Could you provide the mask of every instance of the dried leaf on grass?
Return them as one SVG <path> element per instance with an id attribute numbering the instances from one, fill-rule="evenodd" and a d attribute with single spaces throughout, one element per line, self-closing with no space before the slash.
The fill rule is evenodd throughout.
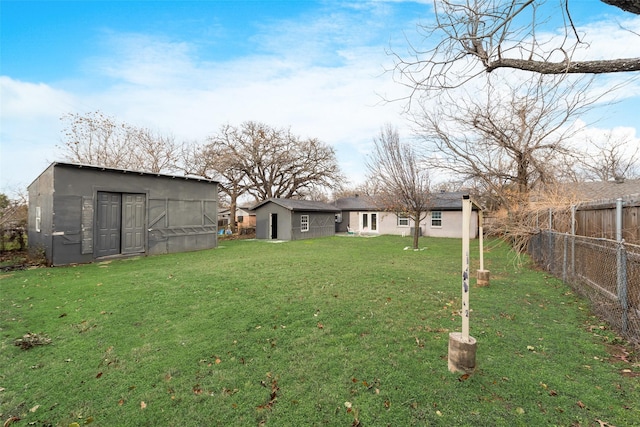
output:
<path id="1" fill-rule="evenodd" d="M 51 339 L 44 334 L 33 333 L 29 332 L 22 337 L 14 341 L 14 344 L 24 350 L 27 350 L 39 345 L 47 345 L 51 343 Z"/>
<path id="2" fill-rule="evenodd" d="M 13 416 L 9 418 L 4 422 L 3 427 L 7 427 L 14 423 L 15 422 L 22 420 L 18 417 Z"/>
<path id="3" fill-rule="evenodd" d="M 271 410 L 276 402 L 278 397 L 279 386 L 275 378 L 271 380 L 270 388 L 271 386 L 271 391 L 268 402 L 266 404 L 258 406 L 258 409 L 262 410 L 265 409 Z M 267 387 L 267 382 L 261 381 L 261 386 Z M 266 377 L 271 378 L 270 373 Z"/>

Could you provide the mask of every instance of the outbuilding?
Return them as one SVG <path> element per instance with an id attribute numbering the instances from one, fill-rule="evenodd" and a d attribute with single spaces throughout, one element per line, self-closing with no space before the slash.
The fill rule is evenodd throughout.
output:
<path id="1" fill-rule="evenodd" d="M 331 236 L 335 235 L 335 219 L 340 210 L 334 206 L 323 202 L 276 198 L 271 198 L 255 205 L 252 209 L 256 214 L 256 238 L 261 239 L 288 240 L 298 240 L 318 237 Z"/>
<path id="2" fill-rule="evenodd" d="M 176 176 L 71 163 L 54 162 L 28 187 L 29 201 L 28 238 L 30 250 L 42 250 L 50 266 L 90 262 L 95 260 L 122 256 L 164 254 L 213 248 L 217 246 L 217 221 L 218 189 L 217 182 L 201 178 Z"/>

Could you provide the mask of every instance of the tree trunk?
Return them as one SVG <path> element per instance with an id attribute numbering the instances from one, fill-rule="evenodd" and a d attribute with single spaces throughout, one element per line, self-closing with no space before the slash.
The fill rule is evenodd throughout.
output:
<path id="1" fill-rule="evenodd" d="M 420 222 L 421 212 L 416 212 L 416 214 L 414 218 L 414 224 L 413 245 L 413 249 L 415 250 L 419 249 L 419 244 L 420 230 L 421 230 L 420 226 Z"/>
<path id="2" fill-rule="evenodd" d="M 237 232 L 236 227 L 236 220 L 237 200 L 238 196 L 236 191 L 232 191 L 230 195 L 230 223 L 229 225 L 233 233 Z"/>

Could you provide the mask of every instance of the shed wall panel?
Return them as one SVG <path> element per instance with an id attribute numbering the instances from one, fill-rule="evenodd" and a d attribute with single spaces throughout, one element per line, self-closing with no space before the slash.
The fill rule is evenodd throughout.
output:
<path id="1" fill-rule="evenodd" d="M 45 247 L 46 258 L 54 265 L 88 262 L 97 257 L 111 254 L 107 247 L 118 254 L 137 253 L 152 254 L 217 247 L 216 224 L 218 195 L 216 182 L 148 174 L 64 164 L 52 164 L 29 186 L 30 200 L 30 212 L 34 212 L 29 222 L 34 230 L 30 235 L 31 246 L 40 244 Z M 121 205 L 119 216 L 117 206 L 98 206 L 98 193 L 107 193 L 126 197 Z M 100 234 L 95 220 L 103 220 L 103 231 L 111 227 L 112 231 L 116 230 L 114 219 L 120 217 L 122 232 L 119 245 L 115 232 Z M 41 232 L 35 232 L 35 206 L 43 207 Z M 98 251 L 98 239 L 103 248 Z M 172 239 L 176 239 L 176 244 L 170 244 Z"/>
<path id="2" fill-rule="evenodd" d="M 290 226 L 291 230 L 291 240 L 298 240 L 319 237 L 331 236 L 335 234 L 335 213 L 331 212 L 310 212 L 298 211 L 291 214 L 292 221 Z M 305 232 L 301 231 L 301 218 L 303 215 L 307 215 L 309 219 L 309 229 Z"/>
<path id="3" fill-rule="evenodd" d="M 49 167 L 43 171 L 41 175 L 28 187 L 29 204 L 28 215 L 28 225 L 27 229 L 28 233 L 29 250 L 35 253 L 43 252 L 47 260 L 51 263 L 53 240 L 53 216 L 45 213 L 53 212 L 53 167 Z M 36 212 L 40 212 L 40 216 L 36 220 Z"/>

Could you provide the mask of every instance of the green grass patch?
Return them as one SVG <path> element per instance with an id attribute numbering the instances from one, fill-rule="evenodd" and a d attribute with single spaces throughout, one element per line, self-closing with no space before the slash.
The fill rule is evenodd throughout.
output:
<path id="1" fill-rule="evenodd" d="M 316 425 L 367 426 L 559 425 L 564 426 L 637 425 L 640 417 L 639 365 L 614 357 L 606 350 L 617 343 L 615 336 L 589 312 L 588 304 L 557 280 L 538 270 L 515 267 L 507 248 L 494 242 L 485 256 L 485 268 L 491 270 L 491 286 L 471 289 L 471 334 L 478 340 L 477 371 L 467 378 L 447 370 L 448 333 L 460 330 L 460 240 L 421 238 L 422 251 L 403 250 L 411 241 L 395 235 L 374 238 L 338 237 L 283 243 L 241 240 L 223 242 L 221 248 L 205 251 L 116 261 L 63 268 L 47 268 L 6 273 L 0 277 L 0 415 L 3 422 L 17 417 L 23 425 L 176 426 Z M 25 349 L 18 340 L 28 339 L 38 343 Z"/>

